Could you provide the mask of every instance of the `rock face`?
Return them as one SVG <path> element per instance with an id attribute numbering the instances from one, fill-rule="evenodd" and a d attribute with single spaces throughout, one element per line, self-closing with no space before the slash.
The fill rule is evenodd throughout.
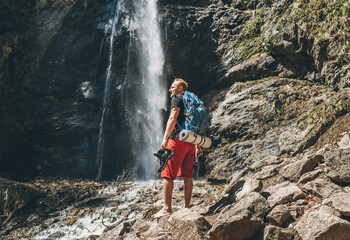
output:
<path id="1" fill-rule="evenodd" d="M 158 2 L 165 52 L 164 81 L 166 85 L 175 76 L 181 76 L 190 83 L 191 90 L 204 97 L 214 119 L 211 133 L 217 144 L 230 144 L 224 152 L 212 154 L 211 158 L 220 158 L 222 175 L 231 170 L 232 164 L 243 166 L 244 158 L 248 164 L 270 155 L 293 152 L 297 154 L 315 144 L 317 140 L 329 127 L 335 118 L 329 117 L 321 125 L 297 126 L 274 130 L 275 120 L 281 116 L 280 107 L 306 97 L 292 87 L 282 94 L 274 94 L 269 90 L 263 90 L 264 98 L 256 88 L 243 88 L 241 95 L 235 96 L 231 90 L 227 97 L 224 89 L 236 82 L 259 79 L 265 77 L 297 78 L 326 84 L 336 89 L 345 89 L 349 84 L 348 52 L 346 34 L 349 30 L 348 24 L 339 24 L 347 21 L 349 4 L 343 1 L 333 5 L 327 3 L 292 1 L 214 1 L 208 2 L 196 0 L 186 1 L 173 1 L 163 0 Z M 25 3 L 15 0 L 10 3 L 0 3 L 1 20 L 0 51 L 1 107 L 1 135 L 0 157 L 5 160 L 0 163 L 2 171 L 19 172 L 26 174 L 45 174 L 81 177 L 94 177 L 96 173 L 96 155 L 105 76 L 108 58 L 108 43 L 103 28 L 109 20 L 114 1 L 78 0 L 61 1 L 53 0 Z M 117 90 L 126 75 L 130 32 L 122 25 L 114 50 L 115 59 L 113 65 L 111 107 L 106 120 L 109 130 L 105 135 L 106 177 L 115 177 L 115 169 L 133 167 L 127 160 L 133 154 L 128 150 L 131 142 L 124 139 L 128 134 L 125 113 L 121 107 Z M 284 116 L 290 120 L 300 115 L 300 111 L 290 111 Z M 323 16 L 317 14 L 326 7 L 328 12 Z M 220 154 L 227 155 L 231 161 L 225 162 Z M 260 87 L 267 88 L 274 86 L 267 82 Z M 263 135 L 270 136 L 263 141 L 256 140 Z M 226 102 L 216 110 L 217 101 Z M 320 91 L 319 101 L 327 101 Z M 218 141 L 217 130 L 225 141 Z M 242 104 L 240 111 L 233 106 L 238 103 Z M 259 154 L 250 150 L 264 148 Z M 339 108 L 335 115 L 339 116 L 344 114 Z M 234 142 L 241 139 L 252 140 L 248 142 Z M 338 102 L 333 102 L 338 108 L 342 105 Z M 294 148 L 296 142 L 300 143 Z"/>

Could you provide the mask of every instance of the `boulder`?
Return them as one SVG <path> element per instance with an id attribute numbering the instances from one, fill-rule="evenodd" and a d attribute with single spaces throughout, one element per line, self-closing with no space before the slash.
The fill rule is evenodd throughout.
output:
<path id="1" fill-rule="evenodd" d="M 237 183 L 240 181 L 242 181 L 242 179 L 247 173 L 248 172 L 247 169 L 243 169 L 243 170 L 235 172 L 232 176 L 232 178 L 229 184 L 227 184 L 223 192 L 225 196 L 226 195 L 231 195 L 236 192 L 239 188 L 243 187 L 244 182 L 243 182 L 240 184 Z"/>
<path id="2" fill-rule="evenodd" d="M 270 206 L 271 207 L 293 201 L 304 198 L 305 194 L 302 192 L 298 186 L 292 183 L 288 182 L 282 182 L 282 183 L 272 186 L 268 187 L 264 192 L 265 194 L 269 195 L 267 199 L 268 202 Z"/>
<path id="3" fill-rule="evenodd" d="M 140 233 L 136 232 L 137 235 L 142 237 L 140 238 L 143 239 L 147 239 L 149 240 L 154 239 L 159 239 L 157 240 L 165 239 L 163 240 L 169 239 L 168 236 L 170 235 L 166 228 L 165 230 L 161 227 L 155 222 L 153 222 L 150 226 L 148 230 L 146 232 Z M 137 239 L 139 239 L 138 237 Z"/>
<path id="4" fill-rule="evenodd" d="M 243 198 L 247 196 L 252 192 L 259 192 L 262 188 L 262 182 L 258 180 L 246 177 L 244 180 L 245 181 L 243 187 L 240 191 L 236 192 L 235 196 L 235 200 L 238 201 Z M 230 200 L 232 199 L 233 201 L 233 196 L 229 196 Z"/>
<path id="5" fill-rule="evenodd" d="M 195 212 L 190 209 L 185 208 L 178 211 L 171 215 L 169 219 L 169 226 L 170 224 L 169 231 L 174 239 L 187 239 L 200 240 L 205 238 L 207 232 L 211 226 L 204 217 L 199 214 L 200 213 Z"/>
<path id="6" fill-rule="evenodd" d="M 223 192 L 223 193 L 220 200 L 210 207 L 208 213 L 211 213 L 218 212 L 223 208 L 228 205 L 237 201 L 238 201 L 248 195 L 252 192 L 259 192 L 262 188 L 262 182 L 259 180 L 252 178 L 248 176 L 241 178 L 246 172 L 246 170 L 242 170 L 244 171 L 238 172 L 233 176 L 232 181 L 228 184 Z"/>
<path id="7" fill-rule="evenodd" d="M 350 147 L 350 137 L 348 133 L 346 133 L 338 143 L 337 143 L 340 148 L 346 148 Z"/>
<path id="8" fill-rule="evenodd" d="M 292 240 L 294 239 L 294 235 L 293 231 L 288 231 L 277 227 L 272 225 L 269 225 L 264 228 L 262 239 L 265 240 Z"/>
<path id="9" fill-rule="evenodd" d="M 255 178 L 259 180 L 262 180 L 273 177 L 274 176 L 278 173 L 278 171 L 276 167 L 277 166 L 268 166 L 263 168 L 262 169 L 262 170 L 255 173 Z"/>
<path id="10" fill-rule="evenodd" d="M 341 187 L 331 182 L 326 180 L 323 178 L 318 178 L 314 180 L 310 182 L 309 182 L 303 186 L 303 188 L 312 193 L 316 195 L 324 198 L 329 196 L 336 191 L 341 191 Z"/>
<path id="11" fill-rule="evenodd" d="M 313 180 L 317 178 L 322 172 L 322 170 L 320 169 L 315 169 L 314 171 L 310 172 L 308 172 L 302 175 L 298 181 L 298 183 L 305 183 Z"/>
<path id="12" fill-rule="evenodd" d="M 280 172 L 284 177 L 293 181 L 297 180 L 301 175 L 314 169 L 321 160 L 323 160 L 323 156 L 321 155 L 308 155 L 310 156 L 306 156 L 300 160 L 292 163 L 284 167 L 280 170 Z"/>
<path id="13" fill-rule="evenodd" d="M 276 165 L 281 163 L 282 161 L 283 163 L 283 158 L 279 158 L 278 156 L 268 156 L 263 159 L 259 161 L 255 162 L 252 165 L 251 163 L 250 170 L 251 170 L 255 171 L 259 166 L 263 169 L 264 168 L 271 165 Z"/>
<path id="14" fill-rule="evenodd" d="M 278 226 L 282 226 L 287 220 L 291 218 L 291 213 L 286 205 L 278 205 L 267 215 L 266 219 L 271 223 Z"/>
<path id="15" fill-rule="evenodd" d="M 142 233 L 147 231 L 150 228 L 151 224 L 151 223 L 144 219 L 139 219 L 133 224 L 132 229 L 132 231 L 134 231 L 138 233 Z"/>
<path id="16" fill-rule="evenodd" d="M 343 183 L 350 183 L 350 148 L 344 148 L 342 149 L 336 149 L 332 151 L 329 151 L 325 153 L 325 161 L 327 168 L 326 167 L 327 174 L 332 180 Z"/>
<path id="17" fill-rule="evenodd" d="M 350 193 L 338 193 L 331 197 L 331 199 L 332 203 L 335 208 L 336 209 L 342 214 L 345 216 L 350 216 Z"/>
<path id="18" fill-rule="evenodd" d="M 334 210 L 326 206 L 322 206 L 319 210 L 315 209 L 312 209 L 305 213 L 298 223 L 296 224 L 295 228 L 302 239 L 313 240 L 330 240 L 328 239 L 344 240 L 349 239 L 350 233 L 350 223 L 347 221 L 337 217 L 335 213 L 333 215 Z"/>
<path id="19" fill-rule="evenodd" d="M 118 237 L 122 238 L 123 235 L 129 232 L 130 232 L 131 228 L 131 224 L 125 221 L 123 221 L 114 228 L 111 230 L 105 233 L 98 238 L 96 239 L 99 240 L 113 240 L 118 239 Z"/>
<path id="20" fill-rule="evenodd" d="M 258 192 L 253 192 L 247 196 L 239 201 L 223 209 L 219 216 L 217 218 L 213 226 L 209 232 L 209 239 L 222 240 L 229 240 L 233 239 L 237 240 L 244 239 L 248 239 L 252 238 L 257 235 L 264 225 L 263 220 L 265 216 L 269 209 L 267 202 Z"/>

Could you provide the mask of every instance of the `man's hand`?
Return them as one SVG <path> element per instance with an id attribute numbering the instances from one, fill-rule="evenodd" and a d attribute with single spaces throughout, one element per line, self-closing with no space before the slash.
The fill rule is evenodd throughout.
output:
<path id="1" fill-rule="evenodd" d="M 168 141 L 166 138 L 165 141 L 164 139 L 161 145 L 161 148 L 167 149 Z"/>
<path id="2" fill-rule="evenodd" d="M 203 153 L 202 148 L 198 145 L 196 145 L 195 154 L 196 152 L 196 156 L 197 158 L 200 154 L 203 155 Z"/>

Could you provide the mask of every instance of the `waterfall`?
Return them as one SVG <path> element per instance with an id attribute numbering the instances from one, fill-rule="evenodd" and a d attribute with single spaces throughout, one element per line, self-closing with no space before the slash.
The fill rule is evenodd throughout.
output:
<path id="1" fill-rule="evenodd" d="M 164 61 L 164 54 L 162 48 L 160 29 L 157 8 L 157 0 L 139 0 L 135 2 L 135 23 L 138 27 L 136 33 L 140 44 L 139 53 L 139 57 L 141 76 L 141 85 L 143 92 L 142 100 L 143 104 L 136 109 L 136 116 L 134 125 L 141 127 L 133 130 L 133 143 L 138 146 L 136 158 L 136 166 L 138 170 L 142 170 L 145 177 L 152 177 L 155 171 L 156 161 L 152 154 L 159 148 L 163 133 L 163 124 L 161 110 L 166 108 L 166 85 L 162 80 L 162 76 Z"/>
<path id="2" fill-rule="evenodd" d="M 97 180 L 100 180 L 102 175 L 103 164 L 104 142 L 104 123 L 110 91 L 110 84 L 111 72 L 113 56 L 113 46 L 114 40 L 116 36 L 116 26 L 118 23 L 118 19 L 119 19 L 118 15 L 120 7 L 120 4 L 116 5 L 117 0 L 114 0 L 113 7 L 115 10 L 113 15 L 112 22 L 110 27 L 111 31 L 109 39 L 109 56 L 104 89 L 103 101 L 101 117 L 99 127 L 98 143 L 97 150 L 97 161 L 98 167 Z M 105 34 L 107 34 L 108 30 L 106 27 Z"/>
<path id="3" fill-rule="evenodd" d="M 144 178 L 154 178 L 157 161 L 153 155 L 153 152 L 157 151 L 160 145 L 163 133 L 163 127 L 162 112 L 166 107 L 166 85 L 163 80 L 162 76 L 164 61 L 157 7 L 157 0 L 134 0 L 132 3 L 124 0 L 119 0 L 115 7 L 113 20 L 110 20 L 109 55 L 105 84 L 103 102 L 100 125 L 97 151 L 98 171 L 97 179 L 100 180 L 103 175 L 104 147 L 104 133 L 109 126 L 105 127 L 105 118 L 108 113 L 108 109 L 110 94 L 114 94 L 118 102 L 118 111 L 123 113 L 122 120 L 126 127 L 120 130 L 127 133 L 122 136 L 122 139 L 129 143 L 128 150 L 130 156 L 126 157 L 122 161 L 134 162 L 135 171 Z M 121 47 L 117 51 L 127 51 L 123 59 L 118 59 L 126 68 L 124 75 L 119 73 L 114 80 L 114 73 L 112 84 L 115 88 L 111 87 L 111 74 L 116 70 L 112 63 L 116 57 L 112 52 L 116 52 L 115 39 L 118 38 L 121 31 L 128 32 L 128 41 L 125 48 Z M 117 132 L 114 134 L 122 134 Z"/>

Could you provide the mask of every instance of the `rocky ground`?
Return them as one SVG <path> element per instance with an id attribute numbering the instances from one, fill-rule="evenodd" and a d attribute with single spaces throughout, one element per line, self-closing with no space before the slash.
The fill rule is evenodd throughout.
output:
<path id="1" fill-rule="evenodd" d="M 73 235 L 75 239 L 274 239 L 347 239 L 350 234 L 350 166 L 348 161 L 350 153 L 349 94 L 348 89 L 334 91 L 323 85 L 300 80 L 280 78 L 268 78 L 242 83 L 237 83 L 226 89 L 207 95 L 204 99 L 208 104 L 212 117 L 209 133 L 213 140 L 213 147 L 205 151 L 207 171 L 206 181 L 195 182 L 192 209 L 182 209 L 182 182 L 176 182 L 174 198 L 175 212 L 172 216 L 155 221 L 150 217 L 162 207 L 161 181 L 135 182 L 99 183 L 83 181 L 58 180 L 52 181 L 37 180 L 30 183 L 30 190 L 20 191 L 17 201 L 2 201 L 3 217 L 4 221 L 2 235 L 11 238 L 63 239 Z M 4 184 L 1 198 L 6 200 L 8 191 Z M 31 194 L 22 194 L 27 191 Z"/>
<path id="2" fill-rule="evenodd" d="M 91 181 L 69 180 L 38 179 L 26 184 L 16 183 L 17 186 L 22 186 L 22 190 L 16 190 L 18 198 L 23 204 L 19 209 L 16 205 L 11 206 L 17 213 L 10 217 L 6 211 L 2 218 L 2 223 L 0 236 L 6 239 L 95 239 L 112 229 L 122 226 L 128 228 L 137 223 L 143 222 L 156 223 L 151 216 L 162 208 L 162 185 L 161 180 L 155 180 L 143 182 L 131 181 L 124 181 L 109 183 L 98 183 Z M 215 203 L 216 196 L 220 195 L 224 185 L 212 185 L 202 180 L 196 180 L 193 193 L 193 208 L 202 213 L 206 213 L 208 205 Z M 173 203 L 175 212 L 183 207 L 183 184 L 179 181 L 175 182 Z M 29 192 L 28 197 L 24 198 L 22 192 Z"/>

